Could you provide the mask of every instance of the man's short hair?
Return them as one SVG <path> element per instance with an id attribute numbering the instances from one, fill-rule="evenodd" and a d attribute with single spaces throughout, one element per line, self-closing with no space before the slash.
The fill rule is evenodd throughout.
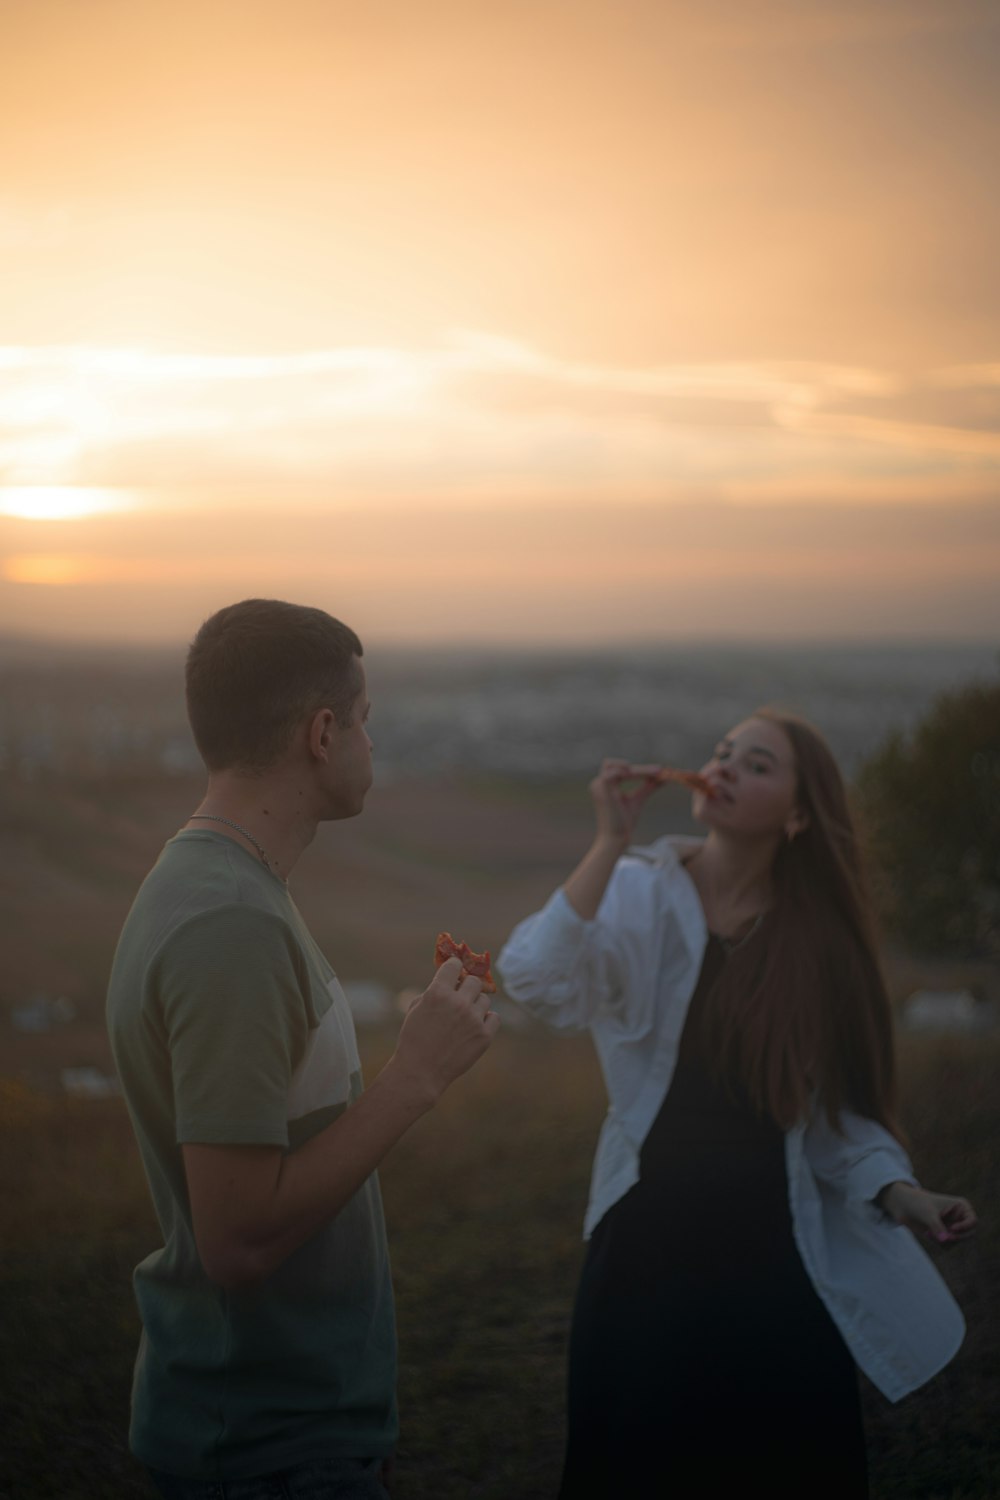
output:
<path id="1" fill-rule="evenodd" d="M 350 628 L 320 609 L 276 600 L 251 599 L 222 608 L 203 623 L 190 648 L 185 669 L 188 716 L 198 749 L 209 771 L 231 769 L 266 770 L 287 750 L 297 725 L 321 708 L 328 707 L 341 727 L 348 726 L 361 684 L 356 660 L 363 654 L 360 640 Z"/>

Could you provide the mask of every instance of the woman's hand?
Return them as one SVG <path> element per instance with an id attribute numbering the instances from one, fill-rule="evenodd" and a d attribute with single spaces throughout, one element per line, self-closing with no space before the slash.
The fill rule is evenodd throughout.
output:
<path id="1" fill-rule="evenodd" d="M 940 1243 L 949 1243 L 973 1234 L 977 1224 L 977 1216 L 968 1200 L 951 1195 L 931 1192 L 910 1183 L 900 1181 L 891 1184 L 880 1192 L 876 1201 L 895 1221 Z"/>
<path id="2" fill-rule="evenodd" d="M 658 784 L 653 778 L 660 767 L 646 765 L 634 766 L 625 760 L 605 759 L 589 788 L 595 807 L 597 826 L 593 844 L 565 883 L 564 890 L 569 903 L 585 921 L 595 918 L 617 862 L 631 841 L 640 809 Z M 623 788 L 626 783 L 639 783 L 627 792 Z"/>
<path id="3" fill-rule="evenodd" d="M 653 779 L 660 768 L 654 765 L 633 765 L 621 759 L 605 759 L 589 788 L 594 803 L 597 822 L 596 838 L 619 844 L 623 848 L 631 842 L 639 814 L 646 800 L 656 790 L 658 783 Z M 637 783 L 630 791 L 624 790 L 626 783 Z"/>

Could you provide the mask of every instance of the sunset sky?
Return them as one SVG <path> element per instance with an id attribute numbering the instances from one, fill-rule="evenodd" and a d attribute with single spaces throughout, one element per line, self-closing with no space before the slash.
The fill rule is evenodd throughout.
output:
<path id="1" fill-rule="evenodd" d="M 988 0 L 417 0 L 0 0 L 0 632 L 137 640 L 183 639 L 216 606 L 255 593 L 322 604 L 371 639 L 593 642 L 684 637 L 976 639 L 1000 634 L 1000 5 Z"/>

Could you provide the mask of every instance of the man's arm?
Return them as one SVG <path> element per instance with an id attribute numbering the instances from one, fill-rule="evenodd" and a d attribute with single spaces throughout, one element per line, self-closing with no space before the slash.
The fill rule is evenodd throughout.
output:
<path id="1" fill-rule="evenodd" d="M 196 1244 L 207 1276 L 229 1291 L 249 1286 L 267 1277 L 326 1222 L 335 1217 L 409 1127 L 435 1104 L 440 1095 L 486 1051 L 500 1024 L 476 978 L 463 976 L 459 959 L 449 960 L 439 968 L 432 983 L 406 1014 L 395 1053 L 371 1085 L 341 1116 L 288 1156 L 279 1147 L 184 1144 L 182 1148 Z"/>

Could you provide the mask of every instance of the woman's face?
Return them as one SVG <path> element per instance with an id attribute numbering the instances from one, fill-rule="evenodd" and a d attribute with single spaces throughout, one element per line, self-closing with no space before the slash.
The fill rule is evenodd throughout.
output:
<path id="1" fill-rule="evenodd" d="M 700 821 L 718 829 L 751 836 L 784 836 L 800 831 L 806 824 L 797 807 L 798 791 L 797 773 L 791 742 L 781 727 L 767 719 L 751 718 L 738 725 L 721 739 L 702 771 L 716 789 L 717 796 L 710 797 L 695 793 L 692 814 Z"/>

